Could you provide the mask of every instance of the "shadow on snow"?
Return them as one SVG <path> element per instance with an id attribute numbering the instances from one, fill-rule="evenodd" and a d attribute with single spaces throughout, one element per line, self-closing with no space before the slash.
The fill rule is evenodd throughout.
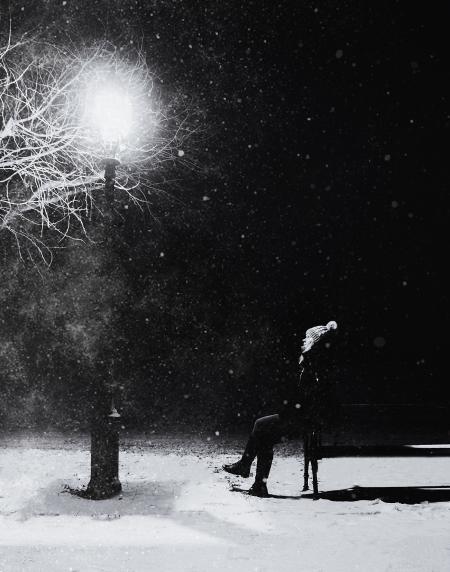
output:
<path id="1" fill-rule="evenodd" d="M 34 517 L 81 516 L 88 516 L 95 520 L 112 520 L 123 517 L 132 516 L 146 516 L 161 517 L 170 520 L 174 523 L 200 532 L 234 542 L 239 538 L 244 542 L 254 541 L 255 531 L 250 527 L 244 521 L 240 524 L 211 513 L 204 504 L 199 504 L 198 509 L 178 509 L 176 504 L 178 498 L 183 496 L 183 490 L 187 481 L 166 481 L 162 482 L 139 480 L 131 482 L 123 481 L 124 489 L 122 493 L 114 498 L 102 500 L 92 500 L 82 498 L 64 490 L 65 484 L 64 480 L 55 480 L 45 488 L 38 490 L 35 496 L 15 514 L 23 521 Z M 265 534 L 260 530 L 258 534 Z"/>
<path id="2" fill-rule="evenodd" d="M 312 493 L 302 495 L 302 498 L 314 499 L 315 498 L 341 502 L 364 501 L 371 501 L 379 499 L 384 502 L 393 503 L 416 504 L 426 502 L 433 503 L 450 501 L 450 486 L 446 485 L 440 486 L 419 486 L 397 487 L 360 487 L 356 486 L 346 489 L 335 490 L 320 492 L 316 498 Z"/>

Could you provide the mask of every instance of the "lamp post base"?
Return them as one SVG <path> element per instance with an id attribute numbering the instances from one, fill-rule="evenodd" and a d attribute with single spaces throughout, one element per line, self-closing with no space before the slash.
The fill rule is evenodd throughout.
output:
<path id="1" fill-rule="evenodd" d="M 91 433 L 91 477 L 87 488 L 82 490 L 71 490 L 72 493 L 84 498 L 95 500 L 102 500 L 114 497 L 122 491 L 122 486 L 119 479 L 119 433 L 117 425 L 118 419 L 113 417 L 109 417 L 93 425 Z"/>
<path id="2" fill-rule="evenodd" d="M 120 494 L 122 490 L 121 482 L 117 480 L 113 482 L 110 481 L 106 482 L 96 482 L 94 483 L 90 482 L 85 490 L 77 492 L 77 495 L 91 500 L 104 500 L 112 498 Z"/>

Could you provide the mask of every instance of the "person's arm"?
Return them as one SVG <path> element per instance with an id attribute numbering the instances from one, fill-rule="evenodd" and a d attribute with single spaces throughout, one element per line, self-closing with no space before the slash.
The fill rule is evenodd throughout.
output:
<path id="1" fill-rule="evenodd" d="M 304 356 L 306 355 L 302 352 L 299 357 L 299 362 L 298 360 L 299 366 L 299 381 L 301 382 L 303 374 L 307 366 L 307 357 Z"/>

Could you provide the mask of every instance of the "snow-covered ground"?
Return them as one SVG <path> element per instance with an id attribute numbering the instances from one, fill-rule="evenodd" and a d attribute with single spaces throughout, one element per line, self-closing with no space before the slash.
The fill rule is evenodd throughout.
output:
<path id="1" fill-rule="evenodd" d="M 64 485 L 79 486 L 87 483 L 89 472 L 89 452 L 78 443 L 20 440 L 4 442 L 0 450 L 0 572 L 32 571 L 36 572 L 163 571 L 330 571 L 334 572 L 360 570 L 365 572 L 450 571 L 450 487 L 450 458 L 327 459 L 320 463 L 320 490 L 338 491 L 358 484 L 368 500 L 352 500 L 351 491 L 344 495 L 346 500 L 316 500 L 301 496 L 302 460 L 293 447 L 283 449 L 276 457 L 269 485 L 270 492 L 278 497 L 261 499 L 230 491 L 230 484 L 249 486 L 252 481 L 232 477 L 219 470 L 222 463 L 236 459 L 237 443 L 202 442 L 186 437 L 127 446 L 121 454 L 121 477 L 124 489 L 120 497 L 104 501 L 90 501 L 64 493 Z M 422 504 L 383 502 L 372 487 L 389 487 L 394 501 L 410 486 L 439 487 L 422 493 Z"/>

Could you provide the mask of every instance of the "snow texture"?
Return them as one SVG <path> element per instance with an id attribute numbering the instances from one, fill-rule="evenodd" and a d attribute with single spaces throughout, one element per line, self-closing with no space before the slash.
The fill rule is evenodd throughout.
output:
<path id="1" fill-rule="evenodd" d="M 89 452 L 80 443 L 70 446 L 57 441 L 42 446 L 42 441 L 15 441 L 0 449 L 0 572 L 39 571 L 53 572 L 146 571 L 267 571 L 346 572 L 355 570 L 417 572 L 450 570 L 450 502 L 424 502 L 420 504 L 385 503 L 379 499 L 340 502 L 301 498 L 302 458 L 293 449 L 277 453 L 269 485 L 273 498 L 261 499 L 230 491 L 231 484 L 248 487 L 251 481 L 231 477 L 220 470 L 221 464 L 235 459 L 239 444 L 223 449 L 206 444 L 202 447 L 185 439 L 162 447 L 152 442 L 142 446 L 128 446 L 121 456 L 121 477 L 124 488 L 122 496 L 106 501 L 89 501 L 64 492 L 64 485 L 79 486 L 86 484 L 89 474 Z M 449 458 L 397 458 L 365 459 L 327 459 L 320 463 L 320 490 L 325 491 L 348 488 L 356 483 L 363 487 L 445 486 L 449 484 Z"/>

